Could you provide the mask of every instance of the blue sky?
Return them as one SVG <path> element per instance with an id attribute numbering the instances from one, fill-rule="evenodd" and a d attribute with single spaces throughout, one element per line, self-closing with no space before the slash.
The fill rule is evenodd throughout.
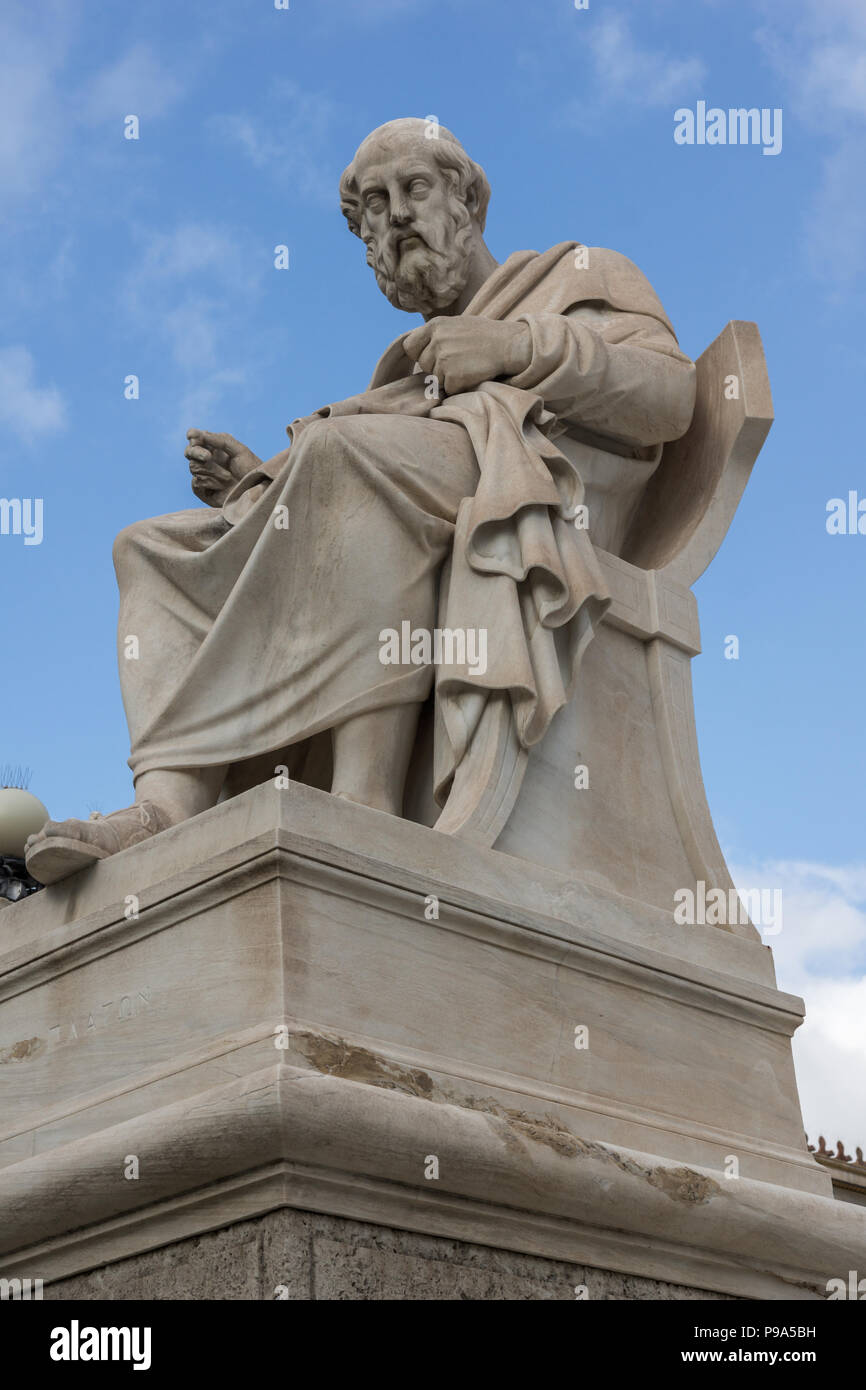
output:
<path id="1" fill-rule="evenodd" d="M 730 318 L 756 319 L 764 339 L 777 418 L 724 546 L 698 588 L 704 651 L 694 664 L 698 729 L 707 792 L 722 844 L 741 884 L 780 883 L 786 892 L 786 927 L 773 943 L 782 984 L 806 994 L 812 1015 L 799 1043 L 807 1125 L 866 1141 L 866 855 L 863 816 L 866 535 L 827 535 L 827 500 L 866 490 L 862 418 L 866 289 L 866 13 L 861 0 L 594 0 L 579 12 L 571 0 L 355 0 L 293 0 L 285 12 L 268 0 L 191 0 L 130 5 L 6 1 L 0 21 L 0 288 L 5 309 L 0 337 L 0 496 L 44 499 L 44 542 L 0 535 L 0 573 L 7 614 L 0 759 L 33 768 L 32 789 L 58 818 L 129 803 L 126 731 L 115 669 L 116 592 L 110 554 L 112 536 L 131 520 L 192 505 L 183 450 L 188 426 L 230 431 L 265 458 L 283 447 L 288 420 L 364 387 L 380 350 L 410 321 L 384 301 L 338 211 L 336 180 L 364 134 L 392 116 L 437 114 L 485 167 L 493 189 L 487 238 L 495 257 L 572 238 L 624 251 L 650 276 L 688 353 L 696 357 Z M 783 150 L 675 145 L 673 111 L 697 104 L 783 109 Z M 274 270 L 273 249 L 290 246 L 290 270 Z M 123 139 L 126 115 L 140 117 L 140 139 Z M 140 399 L 123 398 L 128 374 L 140 377 Z M 727 635 L 739 636 L 739 661 L 724 659 Z"/>

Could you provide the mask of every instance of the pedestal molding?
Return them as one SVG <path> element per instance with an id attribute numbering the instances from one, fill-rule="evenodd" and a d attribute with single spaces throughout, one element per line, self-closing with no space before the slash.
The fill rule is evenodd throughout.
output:
<path id="1" fill-rule="evenodd" d="M 143 888 L 138 918 L 126 919 L 121 901 L 77 922 L 49 930 L 35 948 L 23 944 L 0 956 L 0 1001 L 169 927 L 264 882 L 287 881 L 321 888 L 356 901 L 360 887 L 367 893 L 367 900 L 396 913 L 407 899 L 422 903 L 425 894 L 436 893 L 440 900 L 439 926 L 562 965 L 640 988 L 651 980 L 654 992 L 791 1036 L 803 1019 L 802 1000 L 757 982 L 735 979 L 718 970 L 666 956 L 663 952 L 604 936 L 571 922 L 468 893 L 455 894 L 451 885 L 435 874 L 417 875 L 418 888 L 409 887 L 404 872 L 385 865 L 357 867 L 330 862 L 322 855 L 302 852 L 288 833 L 280 829 L 239 846 L 229 865 L 219 863 L 225 856 L 199 864 L 197 877 L 181 886 L 170 879 L 152 906 Z M 186 897 L 186 909 L 177 910 Z"/>
<path id="2" fill-rule="evenodd" d="M 229 1182 L 234 1192 L 261 1183 L 265 1170 L 287 1164 L 281 1202 L 391 1225 L 685 1282 L 746 1297 L 824 1297 L 827 1281 L 866 1264 L 866 1213 L 830 1199 L 741 1178 L 725 1182 L 702 1169 L 669 1166 L 648 1155 L 613 1148 L 504 1114 L 481 1111 L 279 1065 L 0 1171 L 0 1201 L 6 1216 L 0 1236 L 0 1272 L 50 1279 L 93 1265 L 100 1232 L 125 1230 L 125 1253 L 148 1247 L 148 1226 L 159 1226 L 151 1246 L 190 1232 L 190 1203 L 201 1203 L 201 1230 L 226 1224 L 226 1202 L 209 1212 L 206 1188 Z M 130 1152 L 139 1156 L 141 1180 L 124 1182 L 121 1164 Z M 434 1185 L 423 1177 L 426 1154 L 440 1157 L 440 1177 Z M 172 1229 L 165 1222 L 166 1203 L 186 1212 L 187 1221 Z"/>

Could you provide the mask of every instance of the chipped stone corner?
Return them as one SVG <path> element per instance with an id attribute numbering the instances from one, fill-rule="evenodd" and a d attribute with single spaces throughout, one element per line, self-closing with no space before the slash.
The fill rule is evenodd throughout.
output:
<path id="1" fill-rule="evenodd" d="M 393 1090 L 434 1103 L 452 1105 L 490 1116 L 507 1144 L 526 1142 L 543 1145 L 565 1158 L 592 1157 L 615 1165 L 628 1174 L 648 1183 L 674 1201 L 691 1205 L 703 1205 L 722 1192 L 720 1185 L 710 1177 L 687 1167 L 647 1167 L 603 1144 L 581 1139 L 553 1115 L 531 1115 L 524 1111 L 503 1105 L 493 1097 L 462 1093 L 437 1081 L 428 1073 L 420 1069 L 403 1066 L 373 1051 L 339 1038 L 304 1030 L 290 1032 L 290 1050 L 317 1072 L 352 1082 Z"/>

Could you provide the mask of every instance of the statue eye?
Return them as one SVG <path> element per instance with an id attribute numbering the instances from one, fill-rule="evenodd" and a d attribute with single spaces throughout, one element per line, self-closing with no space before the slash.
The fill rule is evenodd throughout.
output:
<path id="1" fill-rule="evenodd" d="M 365 196 L 365 205 L 367 209 L 376 213 L 383 211 L 385 206 L 385 200 L 382 192 L 374 191 Z"/>
<path id="2" fill-rule="evenodd" d="M 411 197 L 416 198 L 424 197 L 428 192 L 430 186 L 426 180 L 419 178 L 412 181 L 409 187 L 409 193 Z"/>

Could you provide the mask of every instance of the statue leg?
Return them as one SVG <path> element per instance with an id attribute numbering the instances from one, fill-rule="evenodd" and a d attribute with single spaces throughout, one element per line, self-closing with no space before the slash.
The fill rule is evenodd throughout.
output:
<path id="1" fill-rule="evenodd" d="M 413 748 L 421 705 L 412 703 L 394 706 L 354 717 L 333 730 L 334 773 L 331 790 L 333 794 L 399 816 L 402 812 L 403 790 Z"/>
<path id="2" fill-rule="evenodd" d="M 451 543 L 459 504 L 477 485 L 478 467 L 466 432 L 452 423 L 391 415 L 347 417 L 316 423 L 292 446 L 293 464 L 245 518 L 231 527 L 218 511 L 201 507 L 125 527 L 114 546 L 120 592 L 119 645 L 121 684 L 130 732 L 137 802 L 104 818 L 48 823 L 27 847 L 30 871 L 41 883 L 53 882 L 206 810 L 217 802 L 228 765 L 284 748 L 323 730 L 334 730 L 334 793 L 398 815 L 421 704 L 429 694 L 434 672 L 428 665 L 395 666 L 381 660 L 381 632 L 408 622 L 411 629 L 429 630 L 436 621 L 439 573 Z M 272 524 L 277 502 L 292 521 L 289 530 Z"/>
<path id="3" fill-rule="evenodd" d="M 114 547 L 121 593 L 120 638 L 120 675 L 128 715 L 133 723 L 143 723 L 153 702 L 165 699 L 175 674 L 191 661 L 204 633 L 195 628 L 201 605 L 185 609 L 186 596 L 179 587 L 174 594 L 174 608 L 180 611 L 180 620 L 167 623 L 164 593 L 151 594 L 145 562 L 147 542 L 169 549 L 173 534 L 178 537 L 175 550 L 179 557 L 195 557 L 222 536 L 225 528 L 217 511 L 195 509 L 135 524 L 122 533 Z M 207 809 L 216 804 L 226 777 L 226 767 L 151 769 L 136 778 L 134 804 L 105 816 L 96 814 L 87 820 L 50 821 L 28 841 L 25 854 L 34 878 L 45 884 L 52 883 Z M 224 597 L 211 585 L 215 605 Z M 135 602 L 130 609 L 129 595 L 134 594 Z"/>
<path id="4" fill-rule="evenodd" d="M 468 434 L 454 423 L 385 415 L 337 417 L 309 425 L 292 447 L 293 463 L 247 516 L 213 540 L 197 530 L 207 519 L 157 520 L 132 526 L 117 547 L 121 585 L 121 635 L 144 633 L 138 661 L 121 658 L 121 677 L 131 736 L 133 768 L 139 795 L 161 802 L 169 792 L 182 798 L 187 815 L 203 809 L 200 787 L 164 790 L 163 769 L 234 765 L 330 730 L 334 758 L 331 792 L 399 816 L 421 706 L 431 693 L 434 666 L 382 660 L 382 630 L 432 630 L 437 620 L 441 567 L 452 543 L 458 506 L 477 486 L 478 468 Z M 288 526 L 273 525 L 277 510 L 291 520 Z"/>
<path id="5" fill-rule="evenodd" d="M 226 767 L 209 767 L 202 769 L 154 769 L 140 775 L 136 783 L 135 804 L 104 816 L 96 812 L 87 822 L 74 818 L 61 822 L 50 821 L 26 842 L 26 860 L 29 871 L 37 881 L 46 885 L 64 878 L 95 862 L 136 844 L 215 805 L 226 776 Z"/>
<path id="6" fill-rule="evenodd" d="M 217 803 L 227 771 L 226 767 L 211 766 L 200 769 L 155 769 L 142 773 L 135 783 L 135 803 L 151 802 L 160 807 L 171 825 L 176 824 L 209 809 Z"/>

